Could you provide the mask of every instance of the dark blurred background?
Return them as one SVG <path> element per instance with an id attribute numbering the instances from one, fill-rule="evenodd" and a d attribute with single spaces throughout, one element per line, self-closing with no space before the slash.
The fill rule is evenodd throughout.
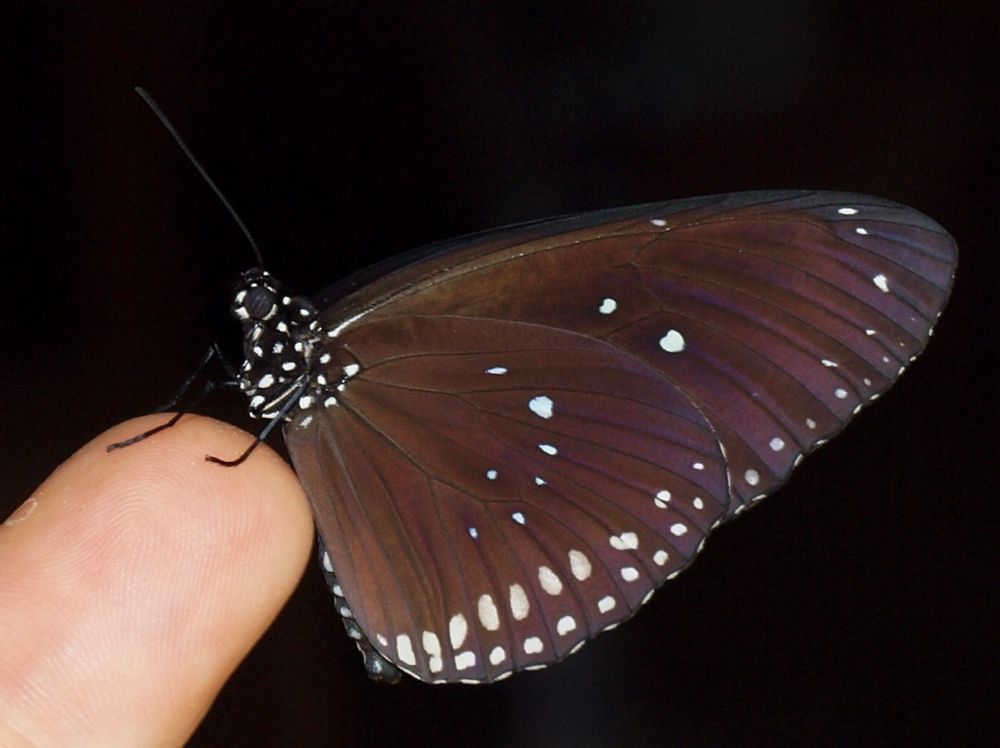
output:
<path id="1" fill-rule="evenodd" d="M 224 691 L 191 745 L 830 745 L 987 742 L 996 714 L 996 366 L 996 244 L 998 232 L 997 4 L 854 1 L 481 3 L 417 2 L 16 3 L 3 9 L 4 101 L 0 163 L 4 272 L 0 390 L 3 394 L 1 518 L 80 445 L 122 419 L 147 412 L 170 396 L 212 341 L 239 337 L 226 312 L 230 284 L 253 260 L 238 230 L 131 87 L 142 83 L 156 96 L 254 232 L 274 273 L 301 292 L 314 292 L 350 271 L 424 242 L 530 218 L 700 194 L 760 188 L 808 187 L 872 193 L 914 206 L 943 223 L 958 239 L 962 258 L 954 295 L 928 350 L 894 390 L 804 466 L 777 496 L 714 536 L 695 566 L 662 590 L 632 622 L 592 642 L 564 664 L 487 687 L 370 684 L 314 568 L 288 606 Z M 209 401 L 202 410 L 246 426 L 245 404 L 235 395 Z"/>

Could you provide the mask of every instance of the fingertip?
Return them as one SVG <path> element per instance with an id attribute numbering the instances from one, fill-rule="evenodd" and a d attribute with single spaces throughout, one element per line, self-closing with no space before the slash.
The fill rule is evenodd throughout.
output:
<path id="1" fill-rule="evenodd" d="M 229 468 L 205 461 L 207 453 L 228 459 L 240 454 L 253 440 L 248 433 L 211 419 L 187 415 L 173 427 L 129 447 L 108 452 L 107 446 L 149 429 L 168 416 L 156 415 L 122 423 L 90 442 L 62 465 L 0 529 L 0 598 L 13 614 L 0 623 L 0 637 L 14 654 L 0 668 L 0 702 L 18 704 L 22 724 L 13 725 L 26 735 L 36 728 L 75 745 L 83 726 L 77 719 L 92 719 L 91 730 L 111 729 L 126 742 L 153 744 L 168 735 L 184 742 L 228 676 L 273 619 L 295 587 L 309 555 L 313 531 L 308 503 L 291 467 L 266 445 L 259 446 L 243 464 Z M 64 693 L 63 719 L 52 721 L 52 694 Z M 44 669 L 37 667 L 37 652 L 57 653 Z M 75 654 L 68 662 L 58 658 L 69 650 Z M 32 695 L 46 692 L 44 705 Z"/>

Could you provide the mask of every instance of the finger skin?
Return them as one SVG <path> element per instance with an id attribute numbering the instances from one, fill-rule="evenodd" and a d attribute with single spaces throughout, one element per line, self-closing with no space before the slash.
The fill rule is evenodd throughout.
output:
<path id="1" fill-rule="evenodd" d="M 230 459 L 244 450 L 253 437 L 233 427 L 207 418 L 186 416 L 174 427 L 127 448 L 108 453 L 106 446 L 162 423 L 162 414 L 124 423 L 99 436 L 71 457 L 0 527 L 0 746 L 142 746 L 181 745 L 190 736 L 226 679 L 272 621 L 297 584 L 309 556 L 313 530 L 307 500 L 290 466 L 263 444 L 239 467 L 224 467 L 204 461 L 206 453 Z"/>

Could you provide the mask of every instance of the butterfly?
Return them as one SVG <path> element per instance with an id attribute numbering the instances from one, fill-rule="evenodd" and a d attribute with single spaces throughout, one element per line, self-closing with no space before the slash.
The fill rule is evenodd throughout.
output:
<path id="1" fill-rule="evenodd" d="M 592 638 L 631 617 L 660 586 L 690 565 L 712 530 L 779 488 L 804 457 L 840 431 L 860 409 L 884 393 L 924 348 L 947 301 L 957 264 L 956 243 L 938 223 L 911 208 L 883 199 L 838 191 L 770 191 L 707 196 L 543 220 L 471 235 L 410 252 L 351 276 L 312 298 L 293 294 L 261 267 L 242 273 L 230 309 L 242 325 L 244 362 L 231 376 L 248 398 L 250 415 L 268 421 L 255 442 L 236 460 L 207 459 L 236 466 L 278 425 L 314 511 L 321 565 L 348 634 L 356 641 L 372 678 L 396 682 L 403 671 L 425 682 L 492 682 L 563 660 Z M 147 92 L 137 89 L 236 220 L 257 251 L 242 221 Z M 126 446 L 176 422 L 172 421 L 113 447 Z"/>
<path id="2" fill-rule="evenodd" d="M 701 197 L 529 223 L 446 242 L 397 258 L 333 286 L 313 299 L 291 294 L 264 269 L 244 272 L 231 309 L 243 325 L 245 362 L 237 374 L 253 416 L 283 424 L 285 442 L 316 516 L 321 564 L 349 635 L 356 640 L 372 677 L 396 681 L 400 670 L 426 682 L 491 682 L 564 659 L 593 637 L 631 617 L 659 586 L 689 566 L 712 530 L 778 488 L 807 454 L 839 432 L 855 413 L 886 390 L 923 349 L 948 297 L 957 259 L 954 241 L 939 225 L 916 211 L 885 200 L 848 193 L 779 191 Z"/>

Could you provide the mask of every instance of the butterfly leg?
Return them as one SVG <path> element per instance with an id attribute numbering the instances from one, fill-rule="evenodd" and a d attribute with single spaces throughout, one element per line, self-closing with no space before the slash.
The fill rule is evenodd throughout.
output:
<path id="1" fill-rule="evenodd" d="M 226 372 L 232 379 L 219 381 L 211 380 L 207 381 L 193 400 L 190 407 L 182 408 L 167 421 L 153 428 L 122 441 L 108 445 L 107 452 L 130 446 L 159 432 L 174 426 L 185 413 L 189 412 L 205 397 L 216 388 L 223 389 L 239 387 L 235 371 L 227 360 L 216 343 L 212 343 L 208 350 L 195 370 L 187 378 L 174 396 L 155 410 L 161 412 L 174 408 L 186 395 L 194 382 L 213 359 L 218 359 Z"/>

